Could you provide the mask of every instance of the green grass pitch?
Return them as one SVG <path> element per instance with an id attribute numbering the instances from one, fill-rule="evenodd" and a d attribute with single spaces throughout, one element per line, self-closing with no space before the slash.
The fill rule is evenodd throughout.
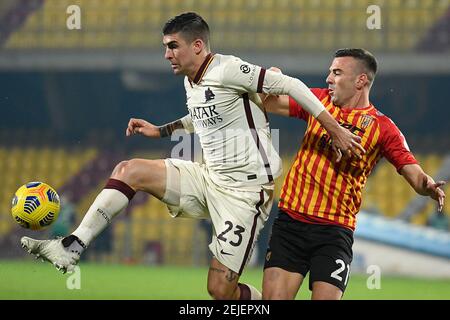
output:
<path id="1" fill-rule="evenodd" d="M 206 289 L 207 268 L 131 265 L 96 264 L 84 262 L 80 264 L 79 283 L 73 274 L 61 274 L 49 264 L 29 259 L 18 261 L 0 260 L 0 299 L 132 299 L 160 299 L 181 300 L 190 299 L 194 300 L 209 299 Z M 446 299 L 450 299 L 450 280 L 436 280 L 381 276 L 381 288 L 369 290 L 366 285 L 367 275 L 352 274 L 344 299 Z M 262 268 L 249 268 L 243 274 L 241 280 L 261 289 L 262 273 Z M 310 299 L 310 293 L 305 282 L 296 299 Z M 80 289 L 68 289 L 67 284 L 74 286 L 80 284 Z"/>

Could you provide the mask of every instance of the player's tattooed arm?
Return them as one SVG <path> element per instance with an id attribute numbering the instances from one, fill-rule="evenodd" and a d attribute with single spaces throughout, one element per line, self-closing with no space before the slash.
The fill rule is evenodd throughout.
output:
<path id="1" fill-rule="evenodd" d="M 184 117 L 172 122 L 158 127 L 160 135 L 161 138 L 169 136 L 171 136 L 174 131 L 178 129 L 184 129 L 186 132 L 191 133 L 194 131 L 192 121 L 190 116 L 189 114 Z"/>
<path id="2" fill-rule="evenodd" d="M 174 131 L 178 129 L 183 129 L 184 127 L 182 122 L 181 119 L 179 119 L 177 120 L 172 122 L 158 127 L 160 134 L 160 136 L 161 138 L 171 136 Z"/>
<path id="3" fill-rule="evenodd" d="M 189 114 L 182 118 L 162 126 L 157 126 L 145 120 L 132 118 L 129 121 L 126 131 L 126 136 L 131 136 L 137 134 L 152 138 L 160 138 L 170 136 L 175 130 L 180 129 L 184 129 L 188 133 L 194 132 L 192 121 Z"/>

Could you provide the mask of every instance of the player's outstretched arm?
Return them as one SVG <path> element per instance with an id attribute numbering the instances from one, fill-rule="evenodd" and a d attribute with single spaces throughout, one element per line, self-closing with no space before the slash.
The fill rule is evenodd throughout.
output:
<path id="1" fill-rule="evenodd" d="M 353 134 L 348 130 L 340 126 L 318 99 L 303 82 L 298 79 L 284 75 L 274 70 L 267 70 L 255 65 L 250 65 L 237 58 L 224 64 L 221 74 L 221 83 L 226 87 L 242 92 L 262 94 L 262 100 L 265 94 L 278 95 L 287 95 L 293 98 L 306 111 L 318 120 L 331 136 L 333 149 L 337 155 L 337 162 L 339 162 L 342 156 L 342 151 L 346 155 L 350 156 L 355 153 L 358 157 L 366 152 L 360 144 L 361 140 L 359 136 Z"/>
<path id="2" fill-rule="evenodd" d="M 416 164 L 411 164 L 403 166 L 400 170 L 400 173 L 408 182 L 411 186 L 417 193 L 421 195 L 430 197 L 438 202 L 438 211 L 441 213 L 444 205 L 445 195 L 444 191 L 439 187 L 443 186 L 447 182 L 441 181 L 435 182 L 433 178 L 426 174 L 423 170 L 420 165 Z"/>
<path id="3" fill-rule="evenodd" d="M 139 119 L 131 118 L 128 124 L 126 131 L 126 136 L 130 136 L 134 134 L 140 134 L 148 137 L 155 138 L 160 138 L 170 136 L 175 130 L 180 129 L 184 129 L 188 132 L 193 132 L 192 122 L 189 115 L 169 123 L 161 126 L 157 126 L 143 119 Z"/>
<path id="4" fill-rule="evenodd" d="M 298 79 L 287 76 L 281 74 L 280 70 L 276 68 L 272 68 L 267 71 L 265 79 L 266 80 L 264 89 L 273 96 L 266 96 L 267 104 L 266 109 L 267 111 L 289 116 L 289 102 L 288 98 L 281 96 L 275 96 L 280 93 L 289 95 L 301 105 L 308 112 L 316 118 L 332 137 L 332 147 L 337 156 L 337 162 L 341 161 L 342 151 L 348 156 L 355 155 L 359 157 L 366 152 L 360 144 L 362 142 L 360 137 L 341 127 L 338 123 L 325 108 L 317 98 L 303 82 Z"/>

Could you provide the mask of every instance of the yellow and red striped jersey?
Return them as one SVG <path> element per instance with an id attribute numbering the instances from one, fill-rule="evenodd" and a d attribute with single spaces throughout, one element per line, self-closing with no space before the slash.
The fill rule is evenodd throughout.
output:
<path id="1" fill-rule="evenodd" d="M 331 138 L 317 120 L 304 110 L 291 97 L 289 102 L 290 116 L 302 119 L 307 122 L 307 129 L 300 148 L 283 184 L 278 207 L 289 214 L 292 218 L 305 222 L 323 224 L 335 224 L 354 230 L 356 225 L 356 217 L 361 205 L 362 190 L 370 173 L 382 156 L 386 157 L 399 171 L 404 165 L 417 163 L 409 148 L 403 135 L 396 125 L 386 116 L 381 113 L 371 104 L 366 108 L 344 109 L 333 105 L 328 89 L 311 89 L 330 113 L 341 125 L 362 138 L 361 144 L 367 152 L 360 159 L 343 157 L 340 163 L 336 163 L 334 153 L 331 147 Z"/>

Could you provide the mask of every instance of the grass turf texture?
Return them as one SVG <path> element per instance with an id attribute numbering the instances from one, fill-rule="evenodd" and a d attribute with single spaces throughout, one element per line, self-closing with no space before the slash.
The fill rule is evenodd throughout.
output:
<path id="1" fill-rule="evenodd" d="M 203 299 L 210 299 L 206 290 L 207 268 L 130 265 L 96 264 L 83 262 L 80 265 L 80 289 L 67 289 L 67 282 L 76 284 L 74 274 L 62 274 L 49 264 L 26 259 L 21 261 L 0 260 L 0 299 L 144 299 L 179 300 L 190 299 L 194 300 Z M 437 280 L 384 276 L 381 279 L 381 289 L 369 290 L 366 285 L 368 275 L 353 274 L 350 278 L 347 290 L 344 296 L 345 300 L 361 299 L 450 299 L 450 280 Z M 261 289 L 262 275 L 262 268 L 250 268 L 245 270 L 241 280 Z M 296 299 L 310 299 L 310 294 L 306 279 Z"/>

